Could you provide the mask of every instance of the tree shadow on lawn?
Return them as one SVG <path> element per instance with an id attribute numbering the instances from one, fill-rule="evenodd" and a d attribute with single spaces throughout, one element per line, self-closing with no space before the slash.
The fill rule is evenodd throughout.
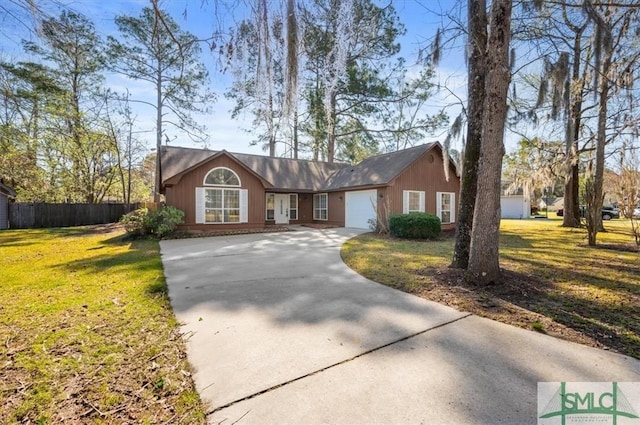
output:
<path id="1" fill-rule="evenodd" d="M 132 238 L 126 235 L 118 235 L 98 242 L 99 246 L 91 247 L 86 250 L 96 252 L 109 246 L 126 247 L 126 251 L 115 253 L 96 253 L 89 257 L 60 263 L 58 267 L 63 267 L 72 272 L 82 271 L 91 273 L 96 275 L 98 279 L 115 271 L 129 269 L 133 272 L 142 272 L 157 271 L 161 277 L 145 283 L 144 291 L 147 295 L 154 296 L 161 295 L 166 298 L 168 293 L 166 282 L 162 273 L 162 265 L 159 252 L 158 241 L 152 238 Z"/>
<path id="2" fill-rule="evenodd" d="M 620 292 L 620 295 L 625 296 L 631 295 L 640 296 L 640 283 L 633 278 L 640 272 L 640 268 L 622 264 L 607 263 L 602 265 L 608 270 L 612 270 L 620 274 L 615 277 L 598 276 L 585 272 L 577 271 L 577 268 L 569 270 L 558 268 L 550 268 L 548 262 L 543 261 L 539 261 L 533 258 L 513 257 L 509 255 L 503 255 L 502 258 L 508 260 L 521 264 L 526 264 L 536 273 L 540 270 L 544 270 L 558 280 L 565 280 L 581 282 L 581 286 L 595 290 L 599 289 Z M 549 284 L 555 287 L 553 283 Z"/>
<path id="3" fill-rule="evenodd" d="M 637 309 L 638 303 L 631 300 L 621 305 L 609 303 L 596 296 L 591 298 L 580 296 L 580 291 L 571 292 L 564 290 L 557 285 L 533 274 L 522 273 L 503 269 L 503 280 L 499 283 L 482 287 L 466 281 L 463 270 L 447 269 L 433 275 L 438 285 L 467 288 L 480 302 L 475 303 L 477 310 L 471 312 L 493 318 L 506 313 L 511 321 L 516 323 L 519 319 L 528 320 L 528 317 L 519 318 L 514 316 L 519 314 L 504 307 L 512 304 L 530 312 L 540 314 L 595 341 L 601 346 L 640 359 L 640 316 Z M 599 279 L 599 283 L 594 285 L 616 292 L 621 297 L 637 297 L 640 287 L 605 279 Z M 538 331 L 545 332 L 544 327 Z M 535 261 L 518 259 L 520 261 Z M 592 275 L 589 282 L 593 282 Z"/>
<path id="4" fill-rule="evenodd" d="M 0 232 L 0 247 L 10 248 L 19 247 L 24 247 L 34 245 L 36 241 L 29 241 L 25 240 L 25 238 L 17 236 L 11 237 L 6 237 Z"/>
<path id="5" fill-rule="evenodd" d="M 527 237 L 526 238 L 519 234 L 512 233 L 503 231 L 501 231 L 500 236 L 500 240 L 501 244 L 506 244 L 510 247 L 517 249 L 529 249 L 535 246 L 531 243 L 531 239 Z"/>
<path id="6" fill-rule="evenodd" d="M 61 237 L 76 236 L 86 234 L 86 228 L 39 228 L 37 229 L 9 229 L 0 231 L 0 246 L 9 248 L 30 246 L 52 239 Z"/>

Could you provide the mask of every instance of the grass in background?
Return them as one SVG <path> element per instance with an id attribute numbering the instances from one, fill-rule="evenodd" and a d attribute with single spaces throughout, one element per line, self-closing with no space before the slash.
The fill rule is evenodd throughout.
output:
<path id="1" fill-rule="evenodd" d="M 123 240 L 123 232 L 85 227 L 81 228 L 1 231 L 0 239 L 0 423 L 190 423 L 205 423 L 203 406 L 193 385 L 182 339 L 168 300 L 157 240 Z"/>
<path id="2" fill-rule="evenodd" d="M 436 241 L 410 241 L 365 234 L 351 240 L 343 246 L 342 255 L 346 263 L 361 274 L 375 281 L 485 317 L 585 344 L 614 350 L 640 359 L 640 251 L 634 246 L 628 220 L 613 220 L 605 223 L 607 232 L 599 234 L 598 240 L 601 245 L 595 248 L 587 247 L 586 230 L 561 227 L 561 220 L 503 220 L 501 226 L 501 265 L 505 270 L 503 283 L 480 288 L 464 280 L 462 272 L 448 268 L 453 254 L 453 238 L 449 236 Z"/>

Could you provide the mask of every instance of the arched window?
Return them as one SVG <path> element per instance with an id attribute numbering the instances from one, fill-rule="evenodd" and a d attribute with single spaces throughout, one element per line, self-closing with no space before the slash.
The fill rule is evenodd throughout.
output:
<path id="1" fill-rule="evenodd" d="M 204 180 L 204 185 L 229 186 L 241 186 L 240 180 L 237 174 L 233 171 L 227 168 L 222 167 L 218 167 L 210 171 L 206 176 Z"/>

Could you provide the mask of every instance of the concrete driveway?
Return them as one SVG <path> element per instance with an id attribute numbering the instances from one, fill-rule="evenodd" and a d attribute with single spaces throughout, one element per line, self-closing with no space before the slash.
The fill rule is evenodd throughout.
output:
<path id="1" fill-rule="evenodd" d="M 537 416 L 537 381 L 640 381 L 640 360 L 578 345 L 470 315 L 369 281 L 347 268 L 338 254 L 344 241 L 360 232 L 352 229 L 329 229 L 168 241 L 161 242 L 162 257 L 172 305 L 187 337 L 187 349 L 197 389 L 208 406 L 210 424 L 245 424 L 535 424 Z"/>

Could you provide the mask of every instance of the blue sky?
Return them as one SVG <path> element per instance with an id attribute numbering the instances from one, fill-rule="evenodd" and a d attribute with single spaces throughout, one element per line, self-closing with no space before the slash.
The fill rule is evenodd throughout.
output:
<path id="1" fill-rule="evenodd" d="M 242 129 L 249 129 L 251 117 L 247 115 L 246 119 L 232 120 L 228 111 L 234 106 L 223 95 L 231 80 L 229 76 L 221 74 L 215 67 L 215 57 L 204 50 L 202 60 L 210 68 L 211 88 L 217 95 L 217 102 L 212 105 L 212 114 L 196 116 L 197 121 L 207 126 L 209 136 L 208 147 L 212 149 L 225 149 L 229 151 L 263 154 L 261 147 L 250 146 L 252 136 Z M 448 10 L 458 2 L 454 0 L 394 0 L 393 4 L 408 32 L 401 40 L 402 54 L 410 64 L 415 60 L 418 47 L 426 45 L 443 21 L 441 13 Z M 160 4 L 182 27 L 199 37 L 206 38 L 225 20 L 226 25 L 243 18 L 243 7 L 236 8 L 232 15 L 219 6 L 215 0 L 166 0 Z M 462 47 L 464 42 L 461 38 L 453 50 L 446 52 L 437 73 L 436 82 L 448 86 L 454 94 L 443 91 L 434 97 L 430 103 L 430 111 L 434 112 L 447 105 L 451 105 L 447 111 L 452 121 L 461 109 L 454 104 L 466 97 L 466 72 Z M 113 20 L 117 14 L 139 15 L 141 8 L 149 5 L 149 0 L 60 0 L 66 6 L 87 16 L 94 22 L 96 29 L 101 36 L 118 35 Z M 20 46 L 20 39 L 34 37 L 22 25 L 5 17 L 1 23 L 3 27 L 0 43 L 0 50 L 3 60 L 21 60 L 25 57 Z M 107 75 L 107 85 L 117 88 L 128 87 L 133 97 L 153 99 L 153 88 L 134 81 L 128 81 L 117 75 Z M 154 110 L 140 106 L 137 110 L 140 137 L 147 140 L 149 148 L 154 146 Z M 186 138 L 178 138 L 172 144 L 182 146 L 196 146 Z M 425 141 L 444 140 L 447 134 L 439 134 Z M 230 0 L 226 3 L 243 3 L 241 1 Z M 52 9 L 54 15 L 58 14 Z"/>

